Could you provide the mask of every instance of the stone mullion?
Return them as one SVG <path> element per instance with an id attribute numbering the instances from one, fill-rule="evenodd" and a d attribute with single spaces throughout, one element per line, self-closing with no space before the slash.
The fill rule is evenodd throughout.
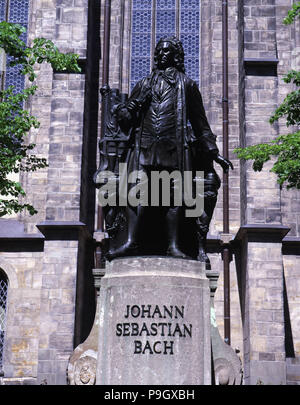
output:
<path id="1" fill-rule="evenodd" d="M 153 66 L 153 60 L 156 44 L 156 22 L 157 4 L 157 0 L 152 0 L 152 14 L 151 33 L 151 70 Z"/>
<path id="2" fill-rule="evenodd" d="M 121 0 L 112 0 L 111 5 L 111 20 L 110 43 L 110 48 L 109 71 L 109 81 L 110 87 L 115 88 L 121 88 L 120 76 L 120 72 L 122 60 L 121 54 L 122 52 L 121 46 L 122 42 L 120 36 L 122 18 L 121 14 L 122 10 L 121 4 Z"/>
<path id="3" fill-rule="evenodd" d="M 123 41 L 123 55 L 122 62 L 123 60 L 122 79 L 122 84 L 121 91 L 128 94 L 130 90 L 130 47 L 131 39 L 130 41 L 131 35 L 131 13 L 132 1 L 125 1 L 124 12 L 124 18 Z"/>

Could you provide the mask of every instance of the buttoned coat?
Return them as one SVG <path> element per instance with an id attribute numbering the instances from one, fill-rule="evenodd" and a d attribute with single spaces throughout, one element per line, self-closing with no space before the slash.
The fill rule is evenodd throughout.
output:
<path id="1" fill-rule="evenodd" d="M 216 144 L 216 137 L 212 132 L 206 116 L 201 95 L 196 82 L 174 68 L 168 68 L 165 72 L 165 78 L 175 89 L 175 98 L 174 102 L 176 103 L 175 114 L 176 125 L 175 126 L 175 134 L 170 134 L 171 139 L 175 138 L 178 168 L 181 171 L 204 167 L 201 162 L 195 165 L 194 159 L 198 156 L 208 156 L 218 153 L 218 148 Z M 140 157 L 142 144 L 141 144 L 145 114 L 151 102 L 151 97 L 141 108 L 134 117 L 132 124 L 132 151 L 130 155 L 129 164 L 130 170 L 141 170 L 141 162 Z M 151 89 L 151 84 L 156 73 L 155 71 L 147 77 L 138 82 L 133 89 L 128 102 L 141 99 L 143 94 Z M 167 153 L 174 153 L 171 148 L 166 148 L 166 154 L 165 158 L 168 159 Z M 205 161 L 212 161 L 212 158 Z M 201 154 L 196 152 L 201 150 Z"/>

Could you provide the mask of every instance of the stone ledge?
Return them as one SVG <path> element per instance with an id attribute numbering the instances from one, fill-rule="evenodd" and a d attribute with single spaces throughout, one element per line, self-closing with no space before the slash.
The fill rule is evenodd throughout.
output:
<path id="1" fill-rule="evenodd" d="M 37 251 L 43 251 L 44 245 L 44 236 L 40 232 L 33 234 L 27 234 L 24 230 L 24 224 L 16 220 L 10 220 L 0 219 L 0 238 L 1 246 L 0 251 L 5 252 L 15 252 L 28 251 L 32 252 Z"/>
<path id="2" fill-rule="evenodd" d="M 9 378 L 2 377 L 2 383 L 0 380 L 0 385 L 37 385 L 37 381 L 36 378 L 32 377 Z"/>
<path id="3" fill-rule="evenodd" d="M 255 242 L 276 243 L 282 243 L 283 239 L 287 234 L 290 230 L 290 228 L 286 226 L 278 225 L 256 224 L 247 224 L 242 226 L 241 226 L 234 239 L 234 242 L 241 242 L 246 239 L 250 242 Z"/>
<path id="4" fill-rule="evenodd" d="M 207 241 L 207 245 L 206 245 L 208 254 L 209 253 L 220 253 L 222 250 L 222 245 L 223 243 L 221 238 L 219 237 L 221 236 L 209 235 L 208 233 Z"/>
<path id="5" fill-rule="evenodd" d="M 283 244 L 282 249 L 283 255 L 300 255 L 300 237 L 288 237 L 288 236 L 283 239 L 282 244 Z"/>
<path id="6" fill-rule="evenodd" d="M 45 221 L 36 225 L 37 227 L 44 236 L 46 240 L 78 240 L 81 234 L 83 233 L 86 239 L 92 238 L 85 224 L 79 221 Z"/>

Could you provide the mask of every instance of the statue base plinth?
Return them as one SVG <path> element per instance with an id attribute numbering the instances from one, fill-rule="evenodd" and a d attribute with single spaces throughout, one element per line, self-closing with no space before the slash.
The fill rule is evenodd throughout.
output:
<path id="1" fill-rule="evenodd" d="M 195 261 L 162 257 L 137 257 L 131 258 L 116 259 L 107 265 L 106 273 L 101 282 L 99 309 L 99 346 L 96 377 L 96 385 L 211 385 L 210 311 L 210 297 L 209 282 L 205 274 L 205 265 Z"/>
<path id="2" fill-rule="evenodd" d="M 70 385 L 239 385 L 242 381 L 242 372 L 240 359 L 231 347 L 225 344 L 219 333 L 216 321 L 214 307 L 214 296 L 217 288 L 218 272 L 209 271 L 205 272 L 205 263 L 174 258 L 149 256 L 151 257 L 132 257 L 116 259 L 107 264 L 105 273 L 94 268 L 95 286 L 99 291 L 94 325 L 88 338 L 74 350 L 69 362 L 68 377 Z"/>

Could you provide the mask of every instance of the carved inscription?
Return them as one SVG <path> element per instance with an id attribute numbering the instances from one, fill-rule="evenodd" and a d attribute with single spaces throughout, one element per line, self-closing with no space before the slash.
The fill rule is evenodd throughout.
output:
<path id="1" fill-rule="evenodd" d="M 152 305 L 127 305 L 125 309 L 124 318 L 125 322 L 116 324 L 116 336 L 121 337 L 126 337 L 130 336 L 135 337 L 133 351 L 134 354 L 147 354 L 174 355 L 174 339 L 179 338 L 192 338 L 192 324 L 184 323 L 185 315 L 185 307 L 173 305 L 166 306 Z M 134 318 L 135 322 L 128 322 Z"/>

